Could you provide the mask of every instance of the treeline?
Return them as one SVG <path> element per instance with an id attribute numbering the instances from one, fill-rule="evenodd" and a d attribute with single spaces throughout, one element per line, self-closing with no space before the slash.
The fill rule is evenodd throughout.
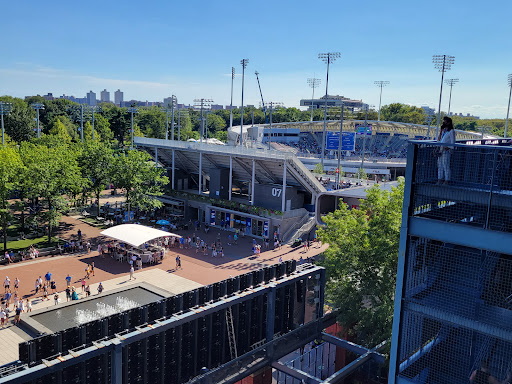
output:
<path id="1" fill-rule="evenodd" d="M 46 100 L 39 96 L 22 99 L 6 96 L 0 97 L 0 101 L 13 103 L 12 112 L 4 117 L 6 134 L 17 143 L 29 140 L 36 136 L 36 111 L 30 106 L 34 103 L 42 103 L 45 108 L 40 110 L 40 126 L 43 134 L 59 134 L 74 142 L 80 140 L 80 105 L 65 99 Z M 116 142 L 121 145 L 130 143 L 131 115 L 127 108 L 121 108 L 110 103 L 101 103 L 99 112 L 94 114 L 94 138 L 104 142 Z M 156 138 L 165 138 L 167 117 L 163 108 L 155 107 L 140 107 L 134 117 L 134 135 Z M 419 124 L 427 124 L 428 117 L 422 108 L 399 103 L 393 103 L 382 107 L 380 120 Z M 198 139 L 201 125 L 200 110 L 186 109 L 178 113 L 175 109 L 175 138 L 178 139 L 178 122 L 180 126 L 180 140 Z M 480 132 L 483 128 L 486 133 L 502 136 L 505 124 L 505 119 L 478 120 L 473 118 L 454 116 L 453 118 L 456 129 Z M 230 110 L 210 111 L 204 121 L 207 126 L 207 135 L 223 141 L 227 141 L 227 129 L 230 119 Z M 275 107 L 272 114 L 272 122 L 277 122 L 310 121 L 311 111 L 302 111 L 296 108 Z M 244 125 L 254 123 L 259 125 L 269 120 L 269 110 L 266 119 L 264 110 L 252 107 L 244 107 Z M 87 142 L 92 139 L 92 116 L 90 112 L 84 114 L 84 138 Z M 360 111 L 355 113 L 345 110 L 345 119 L 365 120 L 366 111 Z M 233 110 L 233 125 L 240 125 L 241 112 L 238 108 Z M 339 108 L 328 110 L 328 119 L 339 119 L 340 111 Z M 324 110 L 318 109 L 313 112 L 313 120 L 320 121 L 324 119 Z M 370 109 L 367 114 L 367 120 L 377 120 L 378 111 Z M 436 116 L 433 116 L 431 124 L 436 126 Z M 171 117 L 169 112 L 169 128 Z"/>
<path id="2" fill-rule="evenodd" d="M 100 194 L 108 184 L 113 183 L 116 187 L 125 191 L 128 205 L 132 208 L 146 211 L 162 205 L 155 197 L 162 194 L 162 189 L 168 182 L 164 169 L 155 167 L 148 154 L 141 151 L 123 151 L 115 148 L 109 143 L 105 143 L 98 140 L 83 143 L 70 141 L 64 124 L 60 123 L 62 129 L 37 139 L 22 142 L 18 145 L 9 140 L 5 146 L 0 146 L 0 228 L 3 233 L 4 249 L 7 241 L 7 230 L 14 217 L 15 212 L 19 212 L 20 231 L 25 232 L 27 226 L 37 227 L 47 225 L 48 239 L 50 243 L 53 229 L 59 224 L 61 215 L 74 205 L 83 205 L 88 198 L 93 197 L 99 200 Z M 32 209 L 32 214 L 26 215 L 29 205 Z"/>

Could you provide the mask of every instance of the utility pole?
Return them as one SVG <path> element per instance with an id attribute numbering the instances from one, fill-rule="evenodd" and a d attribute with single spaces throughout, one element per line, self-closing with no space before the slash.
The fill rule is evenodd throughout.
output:
<path id="1" fill-rule="evenodd" d="M 2 141 L 2 145 L 5 146 L 5 138 L 4 119 L 4 115 L 8 115 L 12 110 L 12 103 L 4 102 L 0 101 L 0 111 L 1 121 Z"/>
<path id="2" fill-rule="evenodd" d="M 39 111 L 42 109 L 44 109 L 44 105 L 41 103 L 34 103 L 30 105 L 32 106 L 31 107 L 36 110 L 37 114 L 37 138 L 40 138 L 40 126 Z"/>
<path id="3" fill-rule="evenodd" d="M 126 110 L 131 113 L 131 143 L 130 150 L 133 150 L 134 144 L 134 114 L 137 113 L 138 113 L 138 109 L 135 107 L 131 107 Z"/>
<path id="4" fill-rule="evenodd" d="M 204 128 L 203 111 L 204 107 L 209 107 L 213 101 L 212 99 L 208 99 L 202 98 L 200 99 L 194 99 L 195 104 L 196 108 L 198 105 L 200 108 L 201 113 L 200 122 L 200 141 L 202 144 L 203 140 L 204 132 Z"/>

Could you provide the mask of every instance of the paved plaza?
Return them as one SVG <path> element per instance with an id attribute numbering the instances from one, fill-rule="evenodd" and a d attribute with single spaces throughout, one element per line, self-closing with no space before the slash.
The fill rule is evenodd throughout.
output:
<path id="1" fill-rule="evenodd" d="M 188 249 L 172 248 L 167 251 L 162 262 L 154 265 L 144 265 L 143 269 L 134 271 L 136 279 L 129 281 L 129 263 L 119 262 L 107 256 L 101 258 L 96 250 L 98 244 L 109 240 L 100 234 L 101 230 L 83 222 L 76 217 L 63 216 L 59 237 L 67 240 L 76 238 L 79 228 L 82 233 L 82 237 L 92 242 L 92 251 L 88 253 L 80 253 L 34 259 L 0 267 L 0 277 L 2 281 L 7 275 L 11 280 L 11 287 L 15 278 L 20 279 L 19 296 L 25 300 L 30 299 L 33 310 L 54 306 L 53 294 L 49 294 L 49 301 L 43 301 L 40 292 L 35 296 L 35 281 L 40 275 L 44 280 L 44 275 L 49 271 L 56 283 L 60 299 L 65 301 L 66 275 L 72 276 L 71 285 L 75 287 L 81 299 L 86 295 L 82 293 L 81 281 L 84 277 L 87 265 L 94 261 L 95 265 L 95 274 L 85 281 L 90 287 L 92 296 L 97 294 L 97 286 L 101 281 L 106 291 L 145 282 L 167 291 L 170 295 L 183 292 L 269 265 L 277 263 L 280 257 L 285 260 L 313 257 L 325 250 L 326 246 L 319 247 L 315 244 L 306 253 L 302 247 L 293 248 L 286 245 L 277 250 L 265 250 L 262 242 L 259 238 L 257 243 L 262 245 L 260 256 L 252 254 L 253 237 L 239 237 L 237 244 L 228 245 L 228 235 L 233 236 L 234 232 L 212 227 L 207 235 L 200 230 L 196 234 L 209 245 L 220 237 L 226 256 L 213 258 L 210 250 L 208 255 L 203 255 L 194 248 Z M 0 331 L 1 346 L 0 351 L 0 365 L 16 360 L 18 355 L 18 343 L 31 337 L 13 324 L 13 308 L 12 303 L 8 326 Z M 182 269 L 176 270 L 175 257 L 181 255 Z M 176 231 L 181 236 L 193 236 L 194 229 L 187 231 Z"/>

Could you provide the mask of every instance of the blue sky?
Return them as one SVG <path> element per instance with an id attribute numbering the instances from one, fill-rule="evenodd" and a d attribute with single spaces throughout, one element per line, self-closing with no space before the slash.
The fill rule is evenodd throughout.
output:
<path id="1" fill-rule="evenodd" d="M 64 94 L 83 98 L 90 89 L 98 93 L 105 88 L 112 93 L 120 87 L 126 99 L 159 101 L 173 93 L 181 103 L 192 103 L 194 98 L 211 98 L 218 104 L 230 104 L 231 66 L 240 74 L 242 57 L 250 59 L 245 78 L 244 103 L 258 105 L 260 98 L 254 71 L 259 71 L 264 100 L 282 102 L 287 106 L 298 106 L 301 98 L 312 97 L 306 79 L 315 76 L 323 81 L 315 95 L 325 94 L 326 65 L 317 58 L 319 52 L 341 51 L 341 58 L 330 67 L 329 94 L 340 94 L 378 106 L 378 88 L 372 83 L 376 80 L 389 80 L 391 84 L 383 91 L 383 104 L 396 102 L 437 107 L 441 74 L 432 67 L 431 55 L 448 54 L 456 57 L 454 65 L 445 77 L 461 79 L 453 89 L 451 110 L 486 117 L 505 117 L 508 98 L 507 75 L 512 72 L 512 1 L 490 1 L 484 2 L 451 0 L 423 2 L 403 1 L 299 1 L 198 1 L 194 2 L 140 1 L 37 2 L 33 1 L 8 2 L 2 5 L 0 29 L 2 40 L 0 67 L 0 93 L 19 97 L 50 92 L 57 96 Z M 234 105 L 241 105 L 241 77 L 236 77 L 234 91 Z M 442 109 L 447 110 L 449 92 L 444 92 Z"/>

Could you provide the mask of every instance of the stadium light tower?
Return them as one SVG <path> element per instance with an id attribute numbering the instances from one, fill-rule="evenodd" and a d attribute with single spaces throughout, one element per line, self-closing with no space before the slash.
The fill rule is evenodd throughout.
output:
<path id="1" fill-rule="evenodd" d="M 240 130 L 241 128 L 240 134 L 241 132 L 240 139 L 240 146 L 244 145 L 243 144 L 243 109 L 244 103 L 243 105 L 244 87 L 244 80 L 245 68 L 246 68 L 249 61 L 249 59 L 242 59 L 240 62 L 242 66 L 242 88 L 241 107 L 241 117 Z"/>
<path id="2" fill-rule="evenodd" d="M 272 115 L 273 107 L 276 106 L 283 106 L 283 103 L 281 102 L 276 102 L 270 101 L 272 102 L 268 102 L 268 105 L 270 106 L 269 127 L 268 144 L 268 148 L 270 151 L 271 147 L 271 142 L 272 124 Z"/>
<path id="3" fill-rule="evenodd" d="M 138 113 L 138 109 L 135 107 L 130 107 L 126 110 L 130 113 L 131 113 L 131 143 L 130 150 L 133 150 L 134 142 L 134 114 L 137 113 Z"/>
<path id="4" fill-rule="evenodd" d="M 10 113 L 12 109 L 12 103 L 9 103 L 0 101 L 0 111 L 1 121 L 2 141 L 2 145 L 6 146 L 5 145 L 4 132 L 4 115 L 6 115 Z"/>
<path id="5" fill-rule="evenodd" d="M 320 53 L 318 56 L 319 59 L 323 61 L 327 64 L 326 85 L 325 103 L 324 110 L 324 123 L 322 139 L 322 144 L 321 149 L 322 147 L 321 162 L 322 166 L 324 165 L 325 147 L 326 134 L 327 116 L 327 108 L 328 88 L 328 84 L 329 68 L 331 63 L 334 63 L 335 60 L 339 58 L 341 54 L 338 52 L 330 52 L 326 53 Z"/>
<path id="6" fill-rule="evenodd" d="M 321 79 L 313 78 L 308 78 L 307 80 L 308 84 L 312 89 L 312 100 L 310 105 L 311 111 L 311 123 L 313 120 L 313 104 L 314 94 L 315 88 L 319 87 L 321 84 Z"/>
<path id="7" fill-rule="evenodd" d="M 231 75 L 232 79 L 231 84 L 231 92 L 230 111 L 230 128 L 232 128 L 233 118 L 233 87 L 235 75 L 235 69 L 236 68 L 232 67 L 232 71 Z"/>
<path id="8" fill-rule="evenodd" d="M 171 140 L 174 140 L 174 109 L 177 103 L 177 99 L 175 95 L 171 95 L 171 102 L 167 105 L 163 107 L 163 111 L 165 111 L 166 115 L 166 127 L 165 140 L 168 140 L 169 122 L 169 110 L 171 113 Z"/>
<path id="9" fill-rule="evenodd" d="M 439 135 L 440 122 L 441 114 L 441 107 L 442 93 L 444 77 L 444 73 L 449 70 L 454 63 L 455 57 L 447 55 L 433 55 L 433 63 L 435 68 L 439 70 L 442 74 L 441 81 L 440 93 L 438 109 L 437 123 L 436 134 L 436 140 Z"/>
<path id="10" fill-rule="evenodd" d="M 37 114 L 37 138 L 40 138 L 40 126 L 39 111 L 42 109 L 44 109 L 44 105 L 41 103 L 34 103 L 30 105 L 32 106 L 31 107 L 36 110 Z"/>
<path id="11" fill-rule="evenodd" d="M 445 84 L 449 85 L 450 87 L 449 102 L 448 111 L 447 113 L 449 117 L 450 115 L 451 103 L 452 89 L 455 84 L 459 82 L 459 79 L 455 79 L 455 78 L 453 79 L 449 79 L 445 80 Z"/>
<path id="12" fill-rule="evenodd" d="M 509 94 L 508 106 L 507 111 L 506 121 L 504 133 L 504 137 L 507 137 L 507 132 L 509 117 L 510 106 L 512 91 L 512 74 L 509 74 L 508 77 Z"/>
<path id="13" fill-rule="evenodd" d="M 374 81 L 374 84 L 380 88 L 379 106 L 378 115 L 378 121 L 380 122 L 381 109 L 382 91 L 383 87 L 384 87 L 390 84 L 390 82 L 388 81 Z"/>
<path id="14" fill-rule="evenodd" d="M 201 132 L 200 133 L 200 141 L 202 144 L 204 133 L 204 122 L 203 111 L 205 107 L 209 107 L 213 101 L 212 99 L 208 99 L 202 98 L 200 99 L 194 99 L 194 102 L 196 107 L 200 107 L 201 112 L 200 119 L 201 124 L 200 128 Z"/>

